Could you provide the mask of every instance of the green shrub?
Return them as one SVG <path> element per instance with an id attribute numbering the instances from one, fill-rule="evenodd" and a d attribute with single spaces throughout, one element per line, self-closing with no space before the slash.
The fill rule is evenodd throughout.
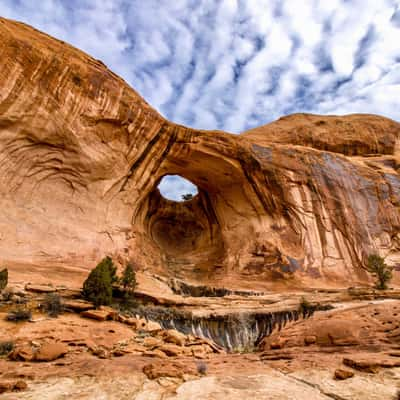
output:
<path id="1" fill-rule="evenodd" d="M 30 310 L 18 308 L 18 309 L 10 311 L 6 316 L 6 320 L 14 322 L 28 321 L 32 318 L 32 314 Z"/>
<path id="2" fill-rule="evenodd" d="M 4 269 L 0 271 L 0 292 L 5 289 L 8 283 L 8 270 L 9 269 L 5 268 Z"/>
<path id="3" fill-rule="evenodd" d="M 118 280 L 116 273 L 116 269 L 110 257 L 106 257 L 92 270 L 83 285 L 83 289 L 82 294 L 85 299 L 92 302 L 97 307 L 101 305 L 109 305 L 112 300 L 112 284 Z"/>
<path id="4" fill-rule="evenodd" d="M 376 279 L 375 287 L 380 290 L 384 290 L 388 288 L 387 284 L 389 283 L 392 278 L 392 267 L 388 266 L 385 262 L 384 258 L 376 254 L 373 254 L 368 257 L 367 264 L 367 269 Z"/>
<path id="5" fill-rule="evenodd" d="M 314 313 L 315 310 L 315 306 L 310 303 L 305 297 L 302 297 L 299 306 L 299 313 L 300 313 L 305 317 Z"/>
<path id="6" fill-rule="evenodd" d="M 126 266 L 122 276 L 121 283 L 126 293 L 130 294 L 129 295 L 133 294 L 137 283 L 136 278 L 136 274 L 132 264 L 128 263 Z"/>
<path id="7" fill-rule="evenodd" d="M 63 305 L 60 296 L 56 293 L 47 293 L 43 303 L 43 307 L 46 313 L 51 317 L 56 317 L 63 312 Z"/>
<path id="8" fill-rule="evenodd" d="M 5 356 L 12 352 L 14 348 L 14 342 L 10 341 L 1 341 L 0 344 L 0 356 Z"/>

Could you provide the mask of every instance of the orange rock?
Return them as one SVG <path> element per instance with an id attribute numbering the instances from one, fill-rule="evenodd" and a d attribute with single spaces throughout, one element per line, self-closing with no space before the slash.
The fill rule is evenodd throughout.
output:
<path id="1" fill-rule="evenodd" d="M 11 354 L 9 355 L 9 359 L 15 361 L 19 360 L 26 361 L 30 361 L 34 359 L 35 354 L 32 348 L 32 346 L 28 345 L 22 345 L 24 346 L 19 346 L 15 348 Z"/>
<path id="2" fill-rule="evenodd" d="M 166 354 L 167 356 L 174 357 L 181 355 L 184 353 L 184 349 L 180 346 L 179 346 L 172 344 L 164 344 L 156 348 Z"/>
<path id="3" fill-rule="evenodd" d="M 170 330 L 161 331 L 159 335 L 162 337 L 165 342 L 175 344 L 179 346 L 183 346 L 184 345 L 186 341 L 186 337 L 184 334 L 177 331 L 173 329 L 168 329 Z"/>
<path id="4" fill-rule="evenodd" d="M 164 362 L 160 361 L 145 365 L 143 369 L 144 374 L 150 379 L 156 379 L 162 377 L 166 377 L 183 378 L 184 374 L 188 372 L 188 369 L 184 365 L 177 363 Z"/>
<path id="5" fill-rule="evenodd" d="M 28 387 L 27 383 L 26 382 L 22 380 L 19 380 L 15 382 L 13 389 L 15 391 L 22 391 L 27 389 Z"/>
<path id="6" fill-rule="evenodd" d="M 271 350 L 282 349 L 285 347 L 286 341 L 285 339 L 279 338 L 278 339 L 270 343 L 270 348 Z"/>
<path id="7" fill-rule="evenodd" d="M 92 303 L 82 300 L 64 300 L 63 303 L 64 308 L 75 312 L 81 312 L 89 310 L 94 309 L 94 307 Z"/>
<path id="8" fill-rule="evenodd" d="M 336 369 L 334 375 L 335 379 L 340 380 L 344 380 L 350 378 L 354 376 L 354 372 L 349 370 L 341 369 Z"/>
<path id="9" fill-rule="evenodd" d="M 13 382 L 5 381 L 0 381 L 0 394 L 3 393 L 13 390 L 14 384 Z"/>
<path id="10" fill-rule="evenodd" d="M 61 343 L 44 343 L 39 349 L 36 353 L 35 356 L 34 360 L 37 361 L 52 361 L 62 357 L 68 352 L 68 348 L 65 344 Z"/>
<path id="11" fill-rule="evenodd" d="M 28 284 L 25 286 L 25 290 L 30 292 L 41 293 L 49 293 L 56 292 L 57 290 L 57 289 L 51 286 L 45 285 L 38 285 Z"/>
<path id="12" fill-rule="evenodd" d="M 309 335 L 304 338 L 304 344 L 308 346 L 309 345 L 315 344 L 317 340 L 316 336 L 314 335 Z"/>
<path id="13" fill-rule="evenodd" d="M 146 347 L 153 348 L 159 346 L 163 344 L 162 340 L 158 339 L 160 338 L 154 338 L 156 337 L 148 336 L 150 337 L 146 337 L 143 341 L 143 345 Z"/>
<path id="14" fill-rule="evenodd" d="M 81 316 L 86 318 L 93 319 L 100 321 L 105 321 L 110 318 L 110 313 L 108 310 L 92 309 L 94 310 L 89 310 L 81 312 L 80 314 Z"/>
<path id="15" fill-rule="evenodd" d="M 388 255 L 386 261 L 394 266 L 399 258 L 398 237 L 399 215 L 399 145 L 400 125 L 390 119 L 373 115 L 326 116 L 295 114 L 239 135 L 187 128 L 167 121 L 122 80 L 95 59 L 72 47 L 24 24 L 2 18 L 0 26 L 0 86 L 6 100 L 0 111 L 0 151 L 2 158 L 0 177 L 0 219 L 8 222 L 3 224 L 0 253 L 6 255 L 7 261 L 39 266 L 42 278 L 47 271 L 60 279 L 55 265 L 62 265 L 64 278 L 69 270 L 82 277 L 82 265 L 92 267 L 106 254 L 118 254 L 123 261 L 134 258 L 151 272 L 169 275 L 176 264 L 186 279 L 197 280 L 199 267 L 205 276 L 220 278 L 221 265 L 227 273 L 226 280 L 248 287 L 252 283 L 271 287 L 282 281 L 289 285 L 330 283 L 346 285 L 370 279 L 363 268 L 364 257 L 371 249 Z M 180 174 L 198 186 L 199 194 L 189 201 L 178 203 L 163 199 L 156 186 L 165 174 Z"/>
<path id="16" fill-rule="evenodd" d="M 143 354 L 143 356 L 151 357 L 164 358 L 168 358 L 168 356 L 162 351 L 158 349 L 156 349 L 149 351 L 145 351 Z"/>

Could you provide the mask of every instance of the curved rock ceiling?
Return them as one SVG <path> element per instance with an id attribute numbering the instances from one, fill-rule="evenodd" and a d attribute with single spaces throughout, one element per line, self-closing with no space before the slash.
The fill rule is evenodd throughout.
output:
<path id="1" fill-rule="evenodd" d="M 99 61 L 68 45 L 21 23 L 0 19 L 0 158 L 0 253 L 3 262 L 33 263 L 48 268 L 86 266 L 91 269 L 106 253 L 121 261 L 133 259 L 143 270 L 200 281 L 219 280 L 224 284 L 269 286 L 281 284 L 286 286 L 330 284 L 349 285 L 367 279 L 363 264 L 368 255 L 377 252 L 386 257 L 389 264 L 400 266 L 400 158 L 399 123 L 375 115 L 324 116 L 295 114 L 237 136 L 218 131 L 202 131 L 179 126 L 164 119 L 121 79 L 110 71 Z M 163 199 L 157 188 L 161 178 L 169 174 L 182 176 L 195 184 L 200 191 L 192 200 L 179 203 Z"/>

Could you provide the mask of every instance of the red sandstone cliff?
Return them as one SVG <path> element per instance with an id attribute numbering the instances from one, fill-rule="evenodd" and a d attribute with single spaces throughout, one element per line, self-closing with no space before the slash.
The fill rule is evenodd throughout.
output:
<path id="1" fill-rule="evenodd" d="M 121 79 L 108 70 L 101 62 L 64 43 L 21 23 L 0 19 L 0 193 L 0 257 L 3 262 L 33 263 L 48 268 L 92 266 L 107 253 L 119 259 L 135 259 L 142 268 L 159 273 L 201 280 L 224 279 L 224 283 L 268 285 L 272 282 L 313 285 L 332 282 L 348 285 L 367 278 L 362 264 L 369 253 L 378 252 L 392 265 L 400 265 L 400 138 L 400 124 L 386 118 L 363 114 L 341 117 L 298 114 L 282 118 L 275 122 L 237 136 L 222 132 L 199 131 L 174 124 L 164 119 Z M 189 202 L 175 203 L 162 198 L 157 189 L 158 182 L 165 174 L 178 174 L 198 185 L 199 195 Z"/>

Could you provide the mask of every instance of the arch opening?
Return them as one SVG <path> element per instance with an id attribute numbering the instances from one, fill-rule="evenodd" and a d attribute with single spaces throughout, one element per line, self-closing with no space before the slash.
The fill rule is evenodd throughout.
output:
<path id="1" fill-rule="evenodd" d="M 199 192 L 197 186 L 190 181 L 184 178 L 179 175 L 165 175 L 160 181 L 158 185 L 158 189 L 161 195 L 166 199 L 172 201 L 181 202 L 190 200 L 197 196 Z"/>

